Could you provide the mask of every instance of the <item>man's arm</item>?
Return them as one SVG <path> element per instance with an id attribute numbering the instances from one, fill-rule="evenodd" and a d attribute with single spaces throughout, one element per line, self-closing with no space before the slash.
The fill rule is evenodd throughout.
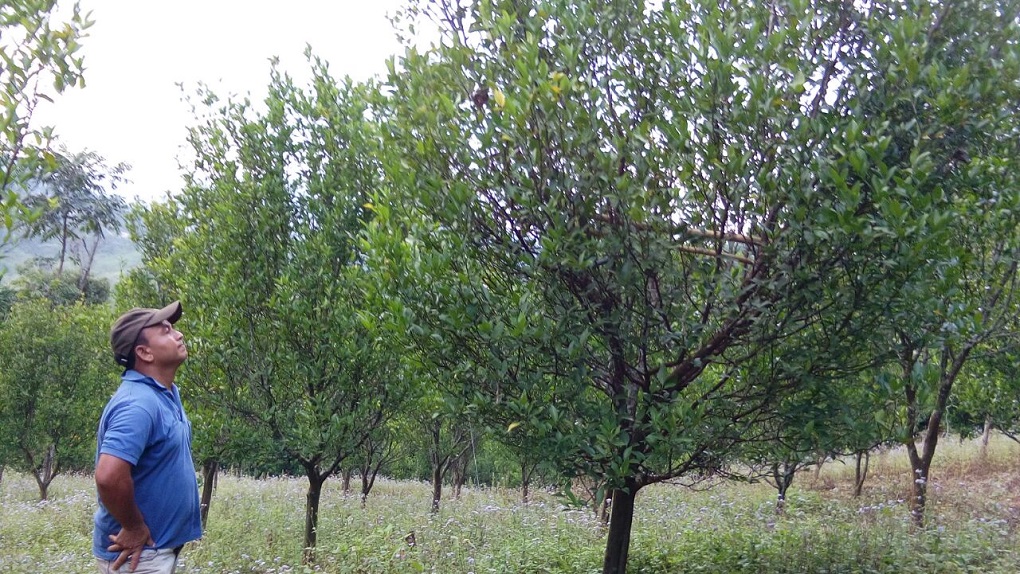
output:
<path id="1" fill-rule="evenodd" d="M 131 557 L 130 571 L 134 571 L 137 567 L 144 546 L 154 544 L 148 527 L 135 501 L 133 480 L 131 476 L 131 464 L 115 456 L 100 453 L 95 472 L 95 481 L 100 499 L 105 507 L 121 526 L 122 530 L 115 535 L 110 536 L 111 544 L 107 550 L 120 552 L 120 556 L 115 560 L 112 566 L 116 570 Z"/>

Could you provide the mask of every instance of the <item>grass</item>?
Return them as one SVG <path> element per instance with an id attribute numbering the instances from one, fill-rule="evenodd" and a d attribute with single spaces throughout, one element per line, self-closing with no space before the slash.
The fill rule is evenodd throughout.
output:
<path id="1" fill-rule="evenodd" d="M 851 498 L 852 466 L 829 462 L 817 477 L 806 471 L 793 484 L 784 515 L 775 513 L 774 492 L 767 485 L 727 483 L 699 491 L 663 484 L 643 490 L 638 497 L 629 568 L 631 573 L 895 573 L 899 574 L 1020 573 L 1020 544 L 1017 539 L 1020 510 L 1020 448 L 1003 438 L 994 442 L 986 460 L 979 459 L 975 445 L 952 440 L 940 445 L 930 485 L 928 525 L 920 532 L 910 525 L 906 503 L 910 475 L 902 449 L 875 455 L 863 497 Z M 563 509 L 553 495 L 541 491 L 531 505 L 520 505 L 518 491 L 490 488 L 466 489 L 459 500 L 446 500 L 437 516 L 428 514 L 430 487 L 425 483 L 379 481 L 363 509 L 357 496 L 343 494 L 335 481 L 328 481 L 322 499 L 317 560 L 309 569 L 301 565 L 305 482 L 301 477 L 258 480 L 243 476 L 221 475 L 204 540 L 186 546 L 180 570 L 187 573 L 262 573 L 307 572 L 377 574 L 420 572 L 447 574 L 517 573 L 532 574 L 583 574 L 600 572 L 605 530 L 590 512 Z M 91 476 L 58 477 L 51 489 L 51 500 L 40 504 L 33 479 L 7 471 L 0 486 L 0 573 L 45 572 L 92 573 L 91 515 L 95 507 Z M 405 539 L 413 531 L 415 546 Z"/>

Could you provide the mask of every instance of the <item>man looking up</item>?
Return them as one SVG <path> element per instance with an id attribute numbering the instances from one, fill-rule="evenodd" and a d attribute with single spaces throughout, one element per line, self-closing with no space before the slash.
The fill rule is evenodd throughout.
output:
<path id="1" fill-rule="evenodd" d="M 168 574 L 174 571 L 180 550 L 185 543 L 201 537 L 199 493 L 191 451 L 191 425 L 185 413 L 174 378 L 178 368 L 188 357 L 182 334 L 173 327 L 183 312 L 179 301 L 160 309 L 134 308 L 119 317 L 112 327 L 110 338 L 115 360 L 125 368 L 121 384 L 104 409 L 98 427 L 95 479 L 100 503 L 94 519 L 93 550 L 101 574 L 116 572 L 130 559 L 130 571 L 147 574 Z"/>

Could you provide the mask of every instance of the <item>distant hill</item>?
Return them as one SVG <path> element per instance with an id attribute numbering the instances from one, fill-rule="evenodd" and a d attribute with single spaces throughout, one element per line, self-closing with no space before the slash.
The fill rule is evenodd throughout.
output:
<path id="1" fill-rule="evenodd" d="M 120 236 L 111 232 L 100 242 L 91 273 L 92 278 L 106 278 L 112 287 L 118 282 L 122 274 L 141 264 L 141 255 L 125 231 Z M 34 258 L 41 257 L 56 259 L 59 255 L 60 246 L 58 241 L 52 240 L 44 242 L 37 239 L 24 239 L 14 235 L 6 245 L 0 245 L 0 284 L 8 284 L 18 276 L 17 266 Z M 11 189 L 19 198 L 24 199 L 28 193 L 44 193 L 46 188 L 31 182 L 27 190 Z M 77 268 L 72 259 L 68 258 L 65 263 L 65 269 L 68 265 Z M 122 213 L 120 220 L 121 229 L 126 228 Z M 0 226 L 0 240 L 4 230 Z M 132 206 L 129 201 L 128 210 Z"/>
<path id="2" fill-rule="evenodd" d="M 92 271 L 92 276 L 96 278 L 107 278 L 112 286 L 117 283 L 122 273 L 140 265 L 141 257 L 136 247 L 126 235 L 108 235 L 100 243 Z M 59 243 L 55 241 L 40 242 L 36 239 L 20 239 L 0 248 L 0 269 L 3 273 L 2 284 L 8 284 L 18 275 L 17 270 L 18 265 L 35 257 L 59 257 Z"/>

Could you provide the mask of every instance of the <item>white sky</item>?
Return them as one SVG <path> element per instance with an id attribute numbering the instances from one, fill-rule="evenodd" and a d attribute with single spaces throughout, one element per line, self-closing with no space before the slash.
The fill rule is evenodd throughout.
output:
<path id="1" fill-rule="evenodd" d="M 284 3 L 261 0 L 177 0 L 173 2 L 154 2 L 143 0 L 79 0 L 83 12 L 91 11 L 94 23 L 83 42 L 86 88 L 66 91 L 52 105 L 40 106 L 36 118 L 40 125 L 52 125 L 60 139 L 72 151 L 92 150 L 105 157 L 109 165 L 124 161 L 133 167 L 127 175 L 132 182 L 116 190 L 127 198 L 158 199 L 181 187 L 177 158 L 185 149 L 186 128 L 192 120 L 177 83 L 190 95 L 200 81 L 210 85 L 219 95 L 251 93 L 255 99 L 261 99 L 269 79 L 269 57 L 279 56 L 282 68 L 303 83 L 309 69 L 303 54 L 306 44 L 330 64 L 331 74 L 338 79 L 346 75 L 360 80 L 385 73 L 385 59 L 401 50 L 387 17 L 401 7 L 401 0 L 290 0 Z M 72 3 L 60 0 L 64 9 Z"/>

